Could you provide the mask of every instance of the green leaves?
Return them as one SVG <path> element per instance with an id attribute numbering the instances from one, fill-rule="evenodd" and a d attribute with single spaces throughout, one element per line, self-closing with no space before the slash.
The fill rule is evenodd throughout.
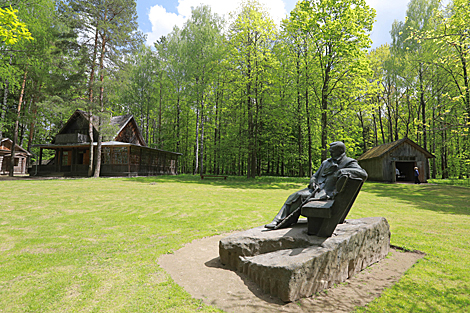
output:
<path id="1" fill-rule="evenodd" d="M 17 16 L 18 10 L 14 9 L 10 6 L 5 8 L 4 9 L 0 7 L 0 40 L 9 45 L 13 45 L 22 39 L 33 40 L 33 38 L 26 25 L 26 24 L 20 21 Z"/>

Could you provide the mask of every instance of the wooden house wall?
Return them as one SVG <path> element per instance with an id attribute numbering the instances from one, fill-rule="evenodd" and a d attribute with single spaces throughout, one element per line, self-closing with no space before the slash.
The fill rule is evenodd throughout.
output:
<path id="1" fill-rule="evenodd" d="M 429 177 L 429 164 L 425 155 L 420 151 L 414 147 L 406 143 L 404 143 L 381 157 L 374 158 L 372 159 L 360 160 L 359 163 L 367 172 L 369 176 L 368 180 L 383 181 L 389 181 L 394 182 L 396 178 L 395 174 L 396 162 L 404 162 L 411 163 L 419 168 L 420 175 L 419 178 L 421 182 L 426 182 Z M 415 178 L 411 176 L 411 172 L 407 175 L 409 182 Z"/>
<path id="2" fill-rule="evenodd" d="M 14 173 L 17 174 L 26 174 L 26 165 L 27 161 L 25 156 L 20 156 L 15 159 L 18 159 L 18 164 L 14 166 Z M 10 163 L 11 157 L 8 157 L 0 156 L 0 173 L 5 174 L 9 173 Z"/>
<path id="3" fill-rule="evenodd" d="M 429 165 L 428 160 L 422 152 L 411 145 L 404 143 L 384 156 L 384 167 L 386 164 L 387 181 L 394 181 L 395 173 L 395 162 L 411 162 L 418 167 L 420 173 L 419 178 L 421 182 L 426 182 L 429 177 Z"/>
<path id="4" fill-rule="evenodd" d="M 0 149 L 0 173 L 5 174 L 9 173 L 11 156 L 4 156 L 7 154 L 11 154 L 12 142 L 8 140 L 3 140 Z M 18 159 L 17 163 L 14 167 L 14 174 L 27 174 L 27 157 L 23 151 L 15 148 L 15 159 Z"/>
<path id="5" fill-rule="evenodd" d="M 141 148 L 138 146 L 131 146 L 129 147 L 104 147 L 102 156 L 101 175 L 106 176 L 120 175 L 141 176 L 168 175 L 177 175 L 177 156 L 176 154 L 150 149 Z"/>
<path id="6" fill-rule="evenodd" d="M 375 159 L 370 159 L 362 160 L 358 161 L 360 165 L 368 174 L 368 180 L 373 180 L 378 181 L 383 180 L 383 165 L 381 159 L 377 158 L 373 158 Z"/>

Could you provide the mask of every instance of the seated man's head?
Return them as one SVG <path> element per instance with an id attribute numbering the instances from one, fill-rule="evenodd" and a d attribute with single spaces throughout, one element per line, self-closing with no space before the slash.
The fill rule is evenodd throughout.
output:
<path id="1" fill-rule="evenodd" d="M 345 153 L 346 148 L 343 142 L 339 141 L 334 142 L 329 144 L 330 145 L 329 150 L 331 157 L 335 159 L 339 157 L 344 153 Z"/>

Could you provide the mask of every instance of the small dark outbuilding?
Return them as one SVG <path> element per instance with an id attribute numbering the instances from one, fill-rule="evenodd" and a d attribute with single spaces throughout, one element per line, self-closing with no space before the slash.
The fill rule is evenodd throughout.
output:
<path id="1" fill-rule="evenodd" d="M 0 174 L 9 174 L 10 169 L 12 145 L 13 141 L 7 138 L 3 138 L 0 142 Z M 14 155 L 14 174 L 27 174 L 27 169 L 26 165 L 27 163 L 27 158 L 33 156 L 29 152 L 17 144 L 15 144 Z"/>
<path id="2" fill-rule="evenodd" d="M 418 167 L 419 171 L 419 180 L 426 183 L 429 176 L 429 158 L 434 158 L 435 156 L 411 140 L 406 137 L 400 140 L 375 147 L 367 151 L 357 159 L 362 168 L 366 170 L 368 174 L 368 180 L 377 181 L 387 181 L 391 182 L 402 181 L 414 181 L 414 167 Z"/>

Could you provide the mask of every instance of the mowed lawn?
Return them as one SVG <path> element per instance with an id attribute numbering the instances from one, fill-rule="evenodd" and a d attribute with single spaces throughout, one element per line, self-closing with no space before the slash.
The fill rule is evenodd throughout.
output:
<path id="1" fill-rule="evenodd" d="M 63 179 L 55 180 L 0 180 L 0 312 L 220 312 L 215 308 L 204 305 L 201 300 L 194 299 L 173 281 L 157 264 L 157 259 L 163 254 L 172 252 L 195 239 L 258 226 L 270 221 L 289 194 L 307 184 L 308 179 L 292 178 L 261 178 L 254 180 L 230 177 L 226 180 L 202 180 L 198 177 L 182 175 L 142 178 Z M 416 185 L 366 183 L 347 219 L 371 216 L 385 216 L 390 223 L 393 245 L 425 252 L 426 256 L 407 272 L 396 285 L 384 292 L 381 297 L 358 311 L 383 312 L 466 312 L 470 306 L 470 188 L 424 184 Z"/>

